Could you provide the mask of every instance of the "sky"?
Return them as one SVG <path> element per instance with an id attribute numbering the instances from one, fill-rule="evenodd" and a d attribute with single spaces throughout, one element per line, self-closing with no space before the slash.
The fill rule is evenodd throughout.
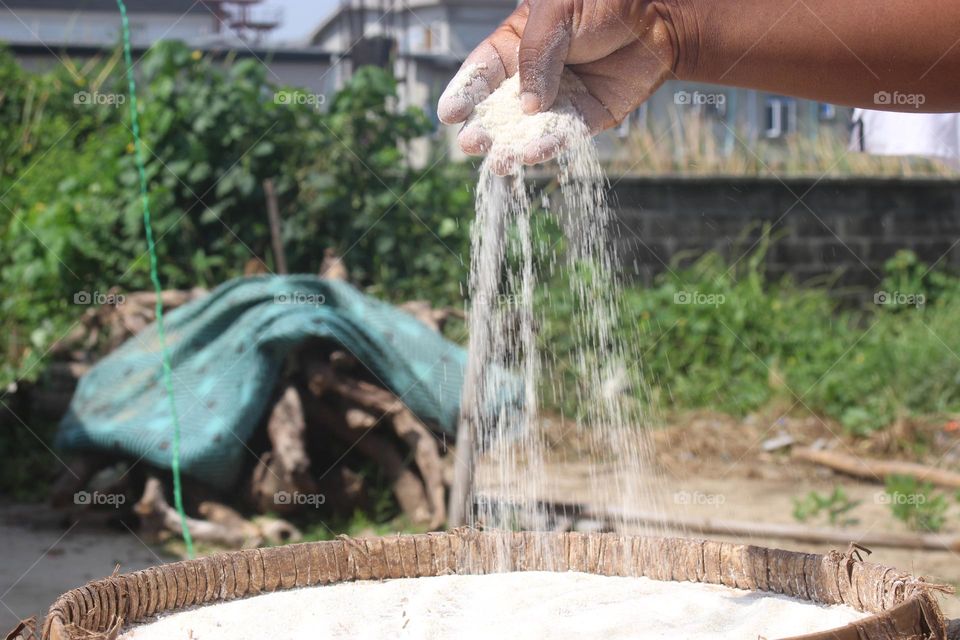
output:
<path id="1" fill-rule="evenodd" d="M 262 6 L 269 11 L 279 7 L 283 12 L 282 25 L 271 36 L 271 40 L 275 42 L 303 40 L 339 5 L 339 0 L 267 0 Z"/>

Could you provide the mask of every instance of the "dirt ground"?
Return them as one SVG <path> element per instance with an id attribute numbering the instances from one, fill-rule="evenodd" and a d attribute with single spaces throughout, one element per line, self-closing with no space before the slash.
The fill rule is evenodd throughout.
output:
<path id="1" fill-rule="evenodd" d="M 72 526 L 64 523 L 63 518 L 42 505 L 0 505 L 0 553 L 3 559 L 0 563 L 0 637 L 16 625 L 19 620 L 31 616 L 42 617 L 48 607 L 61 593 L 92 580 L 110 575 L 119 563 L 121 571 L 133 571 L 172 560 L 142 542 L 130 531 L 104 525 L 102 520 L 82 522 Z"/>

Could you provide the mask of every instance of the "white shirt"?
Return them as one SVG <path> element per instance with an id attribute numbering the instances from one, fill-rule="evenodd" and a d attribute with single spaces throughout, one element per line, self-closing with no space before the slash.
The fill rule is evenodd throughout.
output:
<path id="1" fill-rule="evenodd" d="M 945 160 L 954 167 L 960 168 L 960 114 L 952 113 L 935 114 L 891 112 L 856 109 L 853 115 L 853 128 L 850 149 L 878 155 L 892 155 L 933 157 Z"/>

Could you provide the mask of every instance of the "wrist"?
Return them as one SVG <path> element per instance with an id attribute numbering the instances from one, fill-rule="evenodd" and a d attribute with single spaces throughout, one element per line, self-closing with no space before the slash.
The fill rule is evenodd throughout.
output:
<path id="1" fill-rule="evenodd" d="M 710 38 L 703 25 L 710 24 L 701 17 L 705 10 L 704 5 L 712 5 L 714 0 L 709 0 L 705 3 L 698 0 L 665 0 L 656 4 L 656 8 L 662 19 L 670 39 L 673 56 L 671 72 L 674 79 L 685 80 L 696 80 L 709 82 L 710 74 L 704 62 L 711 58 L 711 54 L 704 49 L 708 47 Z"/>

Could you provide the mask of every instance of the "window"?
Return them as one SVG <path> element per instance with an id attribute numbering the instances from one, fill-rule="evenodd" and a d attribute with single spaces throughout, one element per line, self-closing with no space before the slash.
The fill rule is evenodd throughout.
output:
<path id="1" fill-rule="evenodd" d="M 776 97 L 770 97 L 766 99 L 765 116 L 765 128 L 764 135 L 768 138 L 779 138 L 797 131 L 797 104 L 795 99 Z"/>
<path id="2" fill-rule="evenodd" d="M 824 103 L 820 103 L 818 106 L 818 116 L 821 121 L 832 121 L 837 119 L 837 110 L 835 105 Z"/>

